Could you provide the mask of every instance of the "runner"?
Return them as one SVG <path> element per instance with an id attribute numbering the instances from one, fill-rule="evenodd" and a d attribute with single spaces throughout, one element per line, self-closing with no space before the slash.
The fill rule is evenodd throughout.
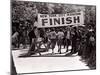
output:
<path id="1" fill-rule="evenodd" d="M 53 28 L 50 33 L 49 32 L 51 43 L 52 53 L 54 53 L 54 49 L 56 44 L 56 33 Z"/>
<path id="2" fill-rule="evenodd" d="M 68 48 L 71 43 L 71 38 L 70 27 L 66 27 L 65 36 L 64 34 L 65 38 L 66 48 L 66 52 L 68 52 Z"/>
<path id="3" fill-rule="evenodd" d="M 73 31 L 72 36 L 72 49 L 70 53 L 73 54 L 77 52 L 76 48 L 77 50 L 77 41 L 78 35 L 76 31 L 76 27 L 74 27 L 72 33 Z"/>
<path id="4" fill-rule="evenodd" d="M 58 46 L 58 53 L 59 51 L 61 55 L 61 47 L 63 42 L 64 34 L 62 30 L 63 29 L 60 29 L 57 34 L 57 38 L 58 38 L 57 42 Z"/>

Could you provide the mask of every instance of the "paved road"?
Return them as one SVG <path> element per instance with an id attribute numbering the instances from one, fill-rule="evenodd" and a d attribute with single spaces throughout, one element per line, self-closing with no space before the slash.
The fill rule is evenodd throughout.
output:
<path id="1" fill-rule="evenodd" d="M 69 70 L 67 71 L 72 70 L 76 70 L 85 69 L 89 69 L 86 65 L 86 64 L 80 61 L 80 57 L 76 55 L 68 56 L 64 56 L 66 55 L 65 50 L 66 49 L 62 49 L 62 54 L 60 54 L 56 51 L 58 50 L 57 45 L 54 51 L 55 51 L 55 54 L 52 54 L 52 50 L 50 48 L 48 52 L 44 52 L 40 53 L 42 54 L 41 58 L 38 53 L 29 57 L 18 57 L 22 54 L 23 54 L 27 53 L 28 49 L 14 50 L 12 52 L 13 57 L 16 68 L 17 73 L 30 73 L 41 72 L 56 71 L 62 71 L 67 70 L 65 71 Z"/>

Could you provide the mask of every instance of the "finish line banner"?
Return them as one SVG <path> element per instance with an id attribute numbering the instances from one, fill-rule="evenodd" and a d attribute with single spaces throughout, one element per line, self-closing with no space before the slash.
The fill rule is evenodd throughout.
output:
<path id="1" fill-rule="evenodd" d="M 73 13 L 61 14 L 38 14 L 38 27 L 40 28 L 53 27 L 65 26 L 72 25 L 80 25 L 84 24 L 84 17 L 83 12 L 75 12 L 77 13 Z"/>

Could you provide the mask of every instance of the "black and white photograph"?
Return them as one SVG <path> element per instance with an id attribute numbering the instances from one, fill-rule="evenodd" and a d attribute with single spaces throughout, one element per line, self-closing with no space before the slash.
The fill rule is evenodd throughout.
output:
<path id="1" fill-rule="evenodd" d="M 19 74 L 23 75 L 39 73 L 60 72 L 67 72 L 87 70 L 95 70 L 96 68 L 96 6 L 94 5 L 86 5 L 61 3 L 45 2 L 31 1 L 11 0 L 11 75 L 15 75 Z"/>

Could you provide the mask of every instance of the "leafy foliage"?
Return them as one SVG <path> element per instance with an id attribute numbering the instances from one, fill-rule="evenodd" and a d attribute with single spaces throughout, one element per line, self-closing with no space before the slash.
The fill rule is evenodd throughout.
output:
<path id="1" fill-rule="evenodd" d="M 66 4 L 51 3 L 34 2 L 22 1 L 12 1 L 12 22 L 23 22 L 27 21 L 31 23 L 32 24 L 33 24 L 38 13 L 45 14 L 64 14 L 72 12 L 83 11 L 84 13 L 85 20 L 85 24 L 94 24 L 95 26 L 96 20 L 96 7 L 94 6 L 88 6 L 80 5 Z"/>

